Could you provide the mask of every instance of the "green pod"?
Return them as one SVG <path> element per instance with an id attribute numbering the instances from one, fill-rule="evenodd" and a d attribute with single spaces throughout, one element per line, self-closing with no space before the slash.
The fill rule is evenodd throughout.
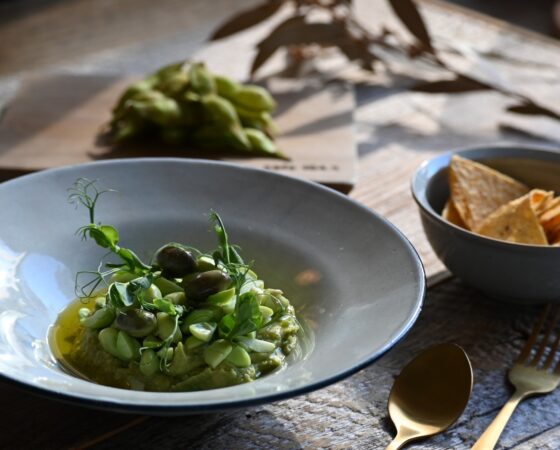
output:
<path id="1" fill-rule="evenodd" d="M 283 154 L 272 140 L 265 134 L 261 131 L 256 129 L 246 128 L 244 130 L 247 137 L 250 142 L 251 146 L 251 150 L 256 153 L 260 153 L 265 155 L 279 158 L 284 159 L 289 159 Z"/>
<path id="2" fill-rule="evenodd" d="M 163 142 L 170 145 L 176 145 L 184 143 L 188 140 L 189 135 L 189 131 L 184 128 L 175 127 L 171 128 L 164 128 L 160 130 L 160 135 Z"/>
<path id="3" fill-rule="evenodd" d="M 235 126 L 230 129 L 226 129 L 216 126 L 206 126 L 196 131 L 193 135 L 193 142 L 197 145 L 203 148 L 209 148 L 219 150 L 237 150 L 247 152 L 251 150 L 251 145 L 241 126 Z"/>
<path id="4" fill-rule="evenodd" d="M 218 75 L 214 75 L 214 79 L 218 95 L 230 99 L 234 99 L 241 87 L 241 85 L 227 77 Z"/>
<path id="5" fill-rule="evenodd" d="M 140 360 L 139 369 L 141 373 L 148 377 L 152 377 L 154 375 L 159 372 L 159 361 L 157 356 L 153 349 L 147 349 L 142 352 Z"/>
<path id="6" fill-rule="evenodd" d="M 228 128 L 240 125 L 240 121 L 235 108 L 227 99 L 214 95 L 208 95 L 203 97 L 201 101 L 204 109 L 204 111 L 210 122 L 214 123 L 221 128 Z"/>
<path id="7" fill-rule="evenodd" d="M 182 339 L 182 335 L 181 331 L 178 326 L 175 330 L 175 318 L 164 312 L 157 313 L 157 335 L 160 339 L 165 340 L 171 336 L 174 332 L 172 340 L 174 342 L 178 342 Z"/>
<path id="8" fill-rule="evenodd" d="M 129 100 L 147 92 L 152 91 L 155 81 L 148 79 L 139 81 L 129 86 L 123 93 L 117 102 L 117 103 L 113 109 L 113 114 L 118 117 L 123 114 L 126 108 L 126 104 Z"/>
<path id="9" fill-rule="evenodd" d="M 157 91 L 152 91 L 140 98 L 128 101 L 128 104 L 132 111 L 133 111 L 141 117 L 157 125 L 164 127 L 176 126 L 182 124 L 183 114 L 182 109 L 176 100 L 172 99 Z"/>
<path id="10" fill-rule="evenodd" d="M 223 361 L 228 357 L 232 350 L 232 345 L 227 341 L 223 339 L 219 339 L 211 344 L 204 350 L 203 355 L 204 360 L 211 368 L 215 368 Z"/>
<path id="11" fill-rule="evenodd" d="M 196 93 L 200 95 L 206 95 L 211 94 L 216 92 L 216 85 L 214 79 L 210 73 L 205 67 L 203 63 L 193 63 L 190 68 L 188 73 L 189 81 L 189 88 Z"/>
<path id="12" fill-rule="evenodd" d="M 180 61 L 181 62 L 177 62 L 169 64 L 160 68 L 155 72 L 146 79 L 154 85 L 179 72 L 184 72 L 183 70 L 184 62 Z"/>
<path id="13" fill-rule="evenodd" d="M 242 85 L 236 94 L 234 99 L 235 103 L 244 108 L 251 110 L 265 111 L 269 112 L 275 110 L 277 105 L 274 99 L 266 89 L 260 86 L 254 85 Z"/>
<path id="14" fill-rule="evenodd" d="M 169 73 L 164 76 L 160 77 L 159 82 L 155 86 L 155 88 L 169 97 L 178 98 L 185 92 L 188 86 L 189 82 L 188 74 L 180 68 L 178 70 Z"/>
<path id="15" fill-rule="evenodd" d="M 125 118 L 119 119 L 111 124 L 111 133 L 115 142 L 123 142 L 137 137 L 145 132 L 148 127 L 145 121 L 134 113 L 133 115 L 129 115 Z"/>
<path id="16" fill-rule="evenodd" d="M 110 325 L 114 321 L 115 317 L 115 312 L 113 308 L 103 308 L 96 311 L 91 315 L 81 320 L 81 323 L 84 327 L 92 329 L 99 329 L 104 328 Z"/>

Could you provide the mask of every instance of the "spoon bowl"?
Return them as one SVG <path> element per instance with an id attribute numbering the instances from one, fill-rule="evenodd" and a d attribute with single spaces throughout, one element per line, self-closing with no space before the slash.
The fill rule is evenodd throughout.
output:
<path id="1" fill-rule="evenodd" d="M 468 357 L 462 348 L 454 344 L 445 344 L 433 346 L 422 353 L 409 363 L 402 371 L 395 381 L 389 397 L 388 408 L 390 416 L 397 429 L 397 435 L 386 450 L 394 450 L 400 448 L 409 441 L 433 435 L 441 432 L 448 428 L 459 418 L 466 406 L 471 393 L 473 382 L 472 368 Z"/>

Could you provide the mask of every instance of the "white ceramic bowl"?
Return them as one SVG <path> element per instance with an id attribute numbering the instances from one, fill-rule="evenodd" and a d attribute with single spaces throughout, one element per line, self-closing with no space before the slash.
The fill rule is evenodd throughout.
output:
<path id="1" fill-rule="evenodd" d="M 419 314 L 425 291 L 424 271 L 415 250 L 396 228 L 372 211 L 327 188 L 293 178 L 228 164 L 180 159 L 130 159 L 101 162 L 46 171 L 13 180 L 0 185 L 0 203 L 4 211 L 0 229 L 0 376 L 39 393 L 100 408 L 158 414 L 197 413 L 261 403 L 286 398 L 320 388 L 352 374 L 371 363 L 395 344 L 410 328 Z M 251 383 L 215 390 L 179 393 L 159 393 L 130 391 L 94 384 L 65 373 L 54 360 L 47 341 L 48 330 L 60 311 L 74 298 L 74 276 L 77 271 L 95 268 L 103 252 L 91 242 L 83 242 L 73 233 L 88 220 L 86 210 L 76 210 L 66 202 L 67 190 L 78 177 L 98 179 L 102 185 L 119 191 L 103 198 L 96 212 L 98 220 L 114 225 L 121 231 L 121 243 L 146 257 L 165 242 L 173 241 L 184 242 L 205 250 L 216 248 L 215 236 L 209 230 L 207 213 L 212 209 L 220 213 L 228 229 L 231 241 L 240 245 L 247 260 L 255 260 L 257 271 L 271 287 L 281 287 L 314 337 L 285 369 Z"/>

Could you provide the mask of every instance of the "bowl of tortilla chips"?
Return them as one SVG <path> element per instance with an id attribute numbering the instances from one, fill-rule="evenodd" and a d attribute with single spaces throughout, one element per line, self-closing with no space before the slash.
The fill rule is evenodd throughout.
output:
<path id="1" fill-rule="evenodd" d="M 560 149 L 508 146 L 489 146 L 446 153 L 425 162 L 417 169 L 412 181 L 412 193 L 419 207 L 424 230 L 435 253 L 450 271 L 468 284 L 495 298 L 508 302 L 536 304 L 560 299 Z"/>

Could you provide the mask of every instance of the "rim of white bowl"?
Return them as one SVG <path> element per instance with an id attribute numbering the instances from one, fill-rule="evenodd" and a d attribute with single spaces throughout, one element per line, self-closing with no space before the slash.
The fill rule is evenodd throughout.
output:
<path id="1" fill-rule="evenodd" d="M 244 172 L 254 172 L 261 175 L 274 177 L 321 191 L 325 194 L 340 198 L 381 222 L 398 237 L 408 252 L 416 270 L 414 274 L 418 287 L 412 312 L 391 340 L 368 356 L 350 367 L 318 380 L 302 386 L 288 389 L 282 392 L 232 400 L 223 400 L 205 403 L 189 404 L 128 403 L 122 400 L 101 400 L 70 392 L 61 392 L 38 386 L 13 378 L 6 374 L 0 373 L 1 380 L 44 397 L 51 398 L 68 403 L 77 404 L 99 409 L 133 413 L 160 414 L 193 414 L 248 407 L 282 400 L 305 394 L 322 388 L 342 380 L 369 366 L 391 349 L 406 335 L 416 321 L 421 311 L 427 288 L 425 271 L 417 250 L 400 230 L 388 220 L 378 213 L 343 194 L 323 185 L 311 181 L 258 168 L 242 166 L 229 162 L 184 158 L 162 157 L 147 157 L 145 158 L 118 158 L 59 167 L 24 175 L 2 183 L 0 189 L 7 185 L 16 185 L 31 179 L 44 177 L 54 173 L 61 173 L 84 167 L 121 164 L 146 164 L 158 162 L 227 167 Z M 99 389 L 118 389 L 105 386 L 99 385 Z M 170 393 L 154 393 L 153 396 Z"/>

